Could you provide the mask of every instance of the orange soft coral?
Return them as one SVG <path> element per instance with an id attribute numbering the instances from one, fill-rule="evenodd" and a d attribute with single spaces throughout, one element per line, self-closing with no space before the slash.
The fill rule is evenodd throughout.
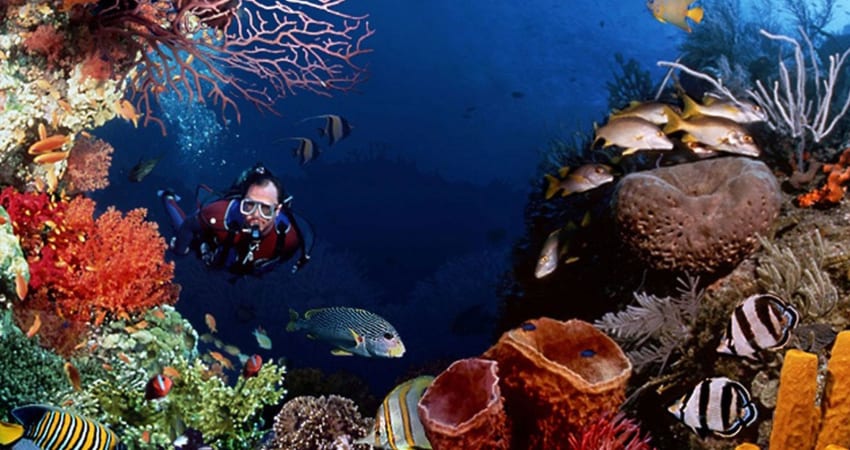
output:
<path id="1" fill-rule="evenodd" d="M 165 262 L 166 243 L 159 233 L 156 223 L 145 221 L 146 210 L 141 208 L 130 211 L 123 218 L 120 212 L 111 207 L 97 219 L 94 233 L 79 247 L 79 254 L 84 263 L 77 274 L 74 290 L 84 301 L 68 306 L 92 312 L 95 323 L 102 319 L 104 313 L 116 316 L 139 313 L 158 305 L 176 303 L 179 286 L 171 283 L 174 273 L 174 264 Z"/>
<path id="2" fill-rule="evenodd" d="M 837 163 L 833 164 L 824 164 L 822 168 L 823 172 L 828 174 L 826 182 L 824 185 L 812 191 L 802 194 L 797 197 L 797 203 L 800 207 L 825 206 L 838 204 L 844 197 L 847 188 L 847 184 L 850 179 L 850 147 L 842 152 Z"/>

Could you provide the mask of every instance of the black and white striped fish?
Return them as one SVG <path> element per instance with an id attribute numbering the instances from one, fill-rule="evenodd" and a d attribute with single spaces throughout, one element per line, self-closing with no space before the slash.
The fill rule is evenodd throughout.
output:
<path id="1" fill-rule="evenodd" d="M 323 137 L 328 137 L 328 145 L 333 145 L 351 134 L 353 127 L 344 117 L 333 114 L 326 114 L 306 118 L 301 120 L 300 123 L 308 120 L 321 118 L 327 120 L 323 127 L 318 129 L 319 135 Z"/>
<path id="2" fill-rule="evenodd" d="M 799 321 L 799 313 L 790 305 L 785 303 L 777 296 L 770 294 L 757 294 L 747 298 L 736 307 L 733 312 L 717 348 L 717 352 L 755 359 L 758 352 L 762 350 L 779 348 L 786 344 L 792 331 Z"/>
<path id="3" fill-rule="evenodd" d="M 356 442 L 369 444 L 376 448 L 397 450 L 432 449 L 431 445 L 427 438 L 418 414 L 418 403 L 424 392 L 433 381 L 434 376 L 421 376 L 405 382 L 397 386 L 387 395 L 377 412 L 373 433 Z"/>
<path id="4" fill-rule="evenodd" d="M 13 424 L 0 421 L 0 445 L 11 445 L 12 450 L 126 450 L 126 446 L 120 441 L 115 433 L 100 423 L 83 417 L 51 406 L 41 405 L 30 405 L 12 409 L 12 415 L 20 424 Z"/>
<path id="5" fill-rule="evenodd" d="M 693 390 L 668 408 L 669 412 L 703 438 L 711 432 L 723 437 L 731 437 L 735 435 L 744 427 L 753 423 L 757 417 L 757 410 L 747 390 L 739 383 L 724 377 L 707 378 L 695 386 Z"/>

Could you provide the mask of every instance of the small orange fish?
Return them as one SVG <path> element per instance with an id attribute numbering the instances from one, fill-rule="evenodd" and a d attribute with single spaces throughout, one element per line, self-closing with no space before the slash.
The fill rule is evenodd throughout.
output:
<path id="1" fill-rule="evenodd" d="M 226 357 L 220 353 L 216 351 L 210 351 L 209 354 L 212 358 L 220 363 L 224 367 L 231 370 L 234 368 L 231 361 Z"/>
<path id="2" fill-rule="evenodd" d="M 95 316 L 94 325 L 96 326 L 100 326 L 104 320 L 106 315 L 106 311 L 105 310 L 101 310 L 97 312 L 96 311 Z"/>
<path id="3" fill-rule="evenodd" d="M 207 325 L 211 332 L 212 333 L 217 333 L 216 321 L 213 315 L 209 313 L 206 313 L 204 317 L 206 325 Z"/>
<path id="4" fill-rule="evenodd" d="M 109 371 L 113 370 L 113 368 L 110 364 L 106 363 L 103 363 L 102 366 L 103 369 Z"/>
<path id="5" fill-rule="evenodd" d="M 164 320 L 166 317 L 165 313 L 161 310 L 160 309 L 156 309 L 150 312 L 156 318 L 160 320 Z"/>
<path id="6" fill-rule="evenodd" d="M 0 216 L 0 225 L 3 225 L 7 223 L 7 219 L 3 216 Z"/>
<path id="7" fill-rule="evenodd" d="M 125 99 L 121 99 L 114 104 L 114 110 L 118 116 L 133 123 L 134 127 L 138 127 L 138 121 L 141 116 L 137 111 L 134 105 L 129 101 Z"/>
<path id="8" fill-rule="evenodd" d="M 34 320 L 32 325 L 29 328 L 26 333 L 27 338 L 31 338 L 36 335 L 40 328 L 42 323 L 38 312 L 36 312 L 34 316 Z"/>
<path id="9" fill-rule="evenodd" d="M 122 361 L 127 364 L 131 364 L 132 362 L 130 358 L 124 353 L 123 352 L 119 352 L 117 355 L 118 358 Z"/>
<path id="10" fill-rule="evenodd" d="M 150 431 L 145 429 L 141 435 L 141 440 L 145 443 L 150 443 Z"/>
<path id="11" fill-rule="evenodd" d="M 69 362 L 65 362 L 64 369 L 68 379 L 72 386 L 75 391 L 81 391 L 81 376 L 78 369 L 74 365 Z"/>
<path id="12" fill-rule="evenodd" d="M 26 296 L 28 292 L 28 283 L 21 270 L 20 269 L 15 272 L 15 287 L 16 293 L 20 300 L 23 300 Z"/>
<path id="13" fill-rule="evenodd" d="M 165 366 L 162 370 L 162 374 L 167 376 L 171 378 L 179 378 L 181 375 L 179 371 L 175 368 L 171 366 Z"/>

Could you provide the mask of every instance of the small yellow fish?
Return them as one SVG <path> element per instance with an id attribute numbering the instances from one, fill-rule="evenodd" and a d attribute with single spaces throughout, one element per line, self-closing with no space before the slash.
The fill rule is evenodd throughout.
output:
<path id="1" fill-rule="evenodd" d="M 702 7 L 696 7 L 688 9 L 691 4 L 695 3 L 696 0 L 649 0 L 646 4 L 647 8 L 651 10 L 655 18 L 663 23 L 670 23 L 689 33 L 692 31 L 686 19 L 689 18 L 694 22 L 698 24 L 702 21 L 704 15 L 704 11 Z"/>

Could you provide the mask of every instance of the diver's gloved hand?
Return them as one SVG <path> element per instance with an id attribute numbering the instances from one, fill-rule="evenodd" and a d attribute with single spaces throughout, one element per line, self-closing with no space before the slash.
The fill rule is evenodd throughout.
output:
<path id="1" fill-rule="evenodd" d="M 293 266 L 291 273 L 294 274 L 309 262 L 310 258 L 310 256 L 306 254 L 299 258 Z"/>
<path id="2" fill-rule="evenodd" d="M 208 243 L 205 242 L 200 245 L 201 258 L 207 266 L 212 265 L 213 261 L 215 255 Z"/>

